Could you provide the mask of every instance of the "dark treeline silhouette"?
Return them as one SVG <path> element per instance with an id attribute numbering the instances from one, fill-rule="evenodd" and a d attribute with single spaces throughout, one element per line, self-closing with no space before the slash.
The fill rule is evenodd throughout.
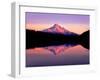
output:
<path id="1" fill-rule="evenodd" d="M 89 44 L 88 46 L 89 42 L 89 31 L 84 33 L 81 35 L 75 35 L 77 34 L 73 35 L 66 35 L 58 33 L 43 32 L 41 31 L 27 30 L 26 31 L 26 46 L 27 50 L 29 48 L 41 47 L 54 45 L 69 44 L 82 44 L 84 47 L 89 49 Z"/>
<path id="2" fill-rule="evenodd" d="M 90 38 L 89 34 L 90 36 L 89 32 L 90 34 L 89 30 L 83 33 L 79 36 L 79 43 L 84 47 L 88 49 L 89 49 L 89 44 L 90 46 L 89 41 L 89 36 Z"/>

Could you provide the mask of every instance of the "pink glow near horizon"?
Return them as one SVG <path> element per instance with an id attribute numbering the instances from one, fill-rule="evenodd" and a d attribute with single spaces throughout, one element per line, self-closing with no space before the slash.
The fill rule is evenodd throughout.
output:
<path id="1" fill-rule="evenodd" d="M 89 29 L 88 25 L 80 24 L 67 24 L 63 26 L 61 24 L 60 26 L 70 31 L 75 33 L 80 34 L 88 30 L 89 30 Z M 26 24 L 26 29 L 34 30 L 37 31 L 41 31 L 48 28 L 52 27 L 54 25 L 49 25 L 49 26 L 46 24 L 41 24 L 43 25 L 37 24 L 32 24 L 28 23 L 30 24 Z"/>

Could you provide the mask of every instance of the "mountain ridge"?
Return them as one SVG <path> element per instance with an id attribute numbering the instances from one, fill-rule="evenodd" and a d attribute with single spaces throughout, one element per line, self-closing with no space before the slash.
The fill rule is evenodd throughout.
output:
<path id="1" fill-rule="evenodd" d="M 68 35 L 79 35 L 66 29 L 58 24 L 54 24 L 53 26 L 47 29 L 42 30 L 42 32 L 46 32 L 57 33 Z"/>

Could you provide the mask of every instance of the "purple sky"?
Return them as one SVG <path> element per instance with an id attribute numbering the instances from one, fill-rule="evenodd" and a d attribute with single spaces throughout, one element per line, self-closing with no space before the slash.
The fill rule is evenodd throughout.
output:
<path id="1" fill-rule="evenodd" d="M 26 12 L 26 23 L 39 24 L 37 23 L 42 24 L 54 24 L 52 23 L 56 24 L 54 23 L 63 24 L 71 23 L 84 24 L 89 24 L 89 15 L 84 15 L 70 14 L 62 14 L 48 13 L 40 13 Z"/>
<path id="2" fill-rule="evenodd" d="M 41 13 L 37 12 L 39 13 L 35 12 L 26 12 L 25 16 L 26 20 L 26 28 L 36 30 L 42 30 L 48 28 L 53 26 L 51 25 L 58 24 L 67 29 L 73 32 L 75 32 L 79 34 L 80 34 L 85 31 L 89 29 L 89 15 L 85 15 L 75 14 L 65 14 L 51 13 Z M 77 30 L 78 29 L 80 30 Z"/>

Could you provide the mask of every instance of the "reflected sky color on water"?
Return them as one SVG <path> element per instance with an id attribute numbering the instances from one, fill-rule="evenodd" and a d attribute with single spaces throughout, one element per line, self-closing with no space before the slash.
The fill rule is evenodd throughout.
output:
<path id="1" fill-rule="evenodd" d="M 32 67 L 45 66 L 49 66 L 64 65 L 72 65 L 85 64 L 89 64 L 89 50 L 80 45 L 58 45 L 60 46 L 56 46 L 40 47 L 36 48 L 26 49 L 26 67 Z"/>

